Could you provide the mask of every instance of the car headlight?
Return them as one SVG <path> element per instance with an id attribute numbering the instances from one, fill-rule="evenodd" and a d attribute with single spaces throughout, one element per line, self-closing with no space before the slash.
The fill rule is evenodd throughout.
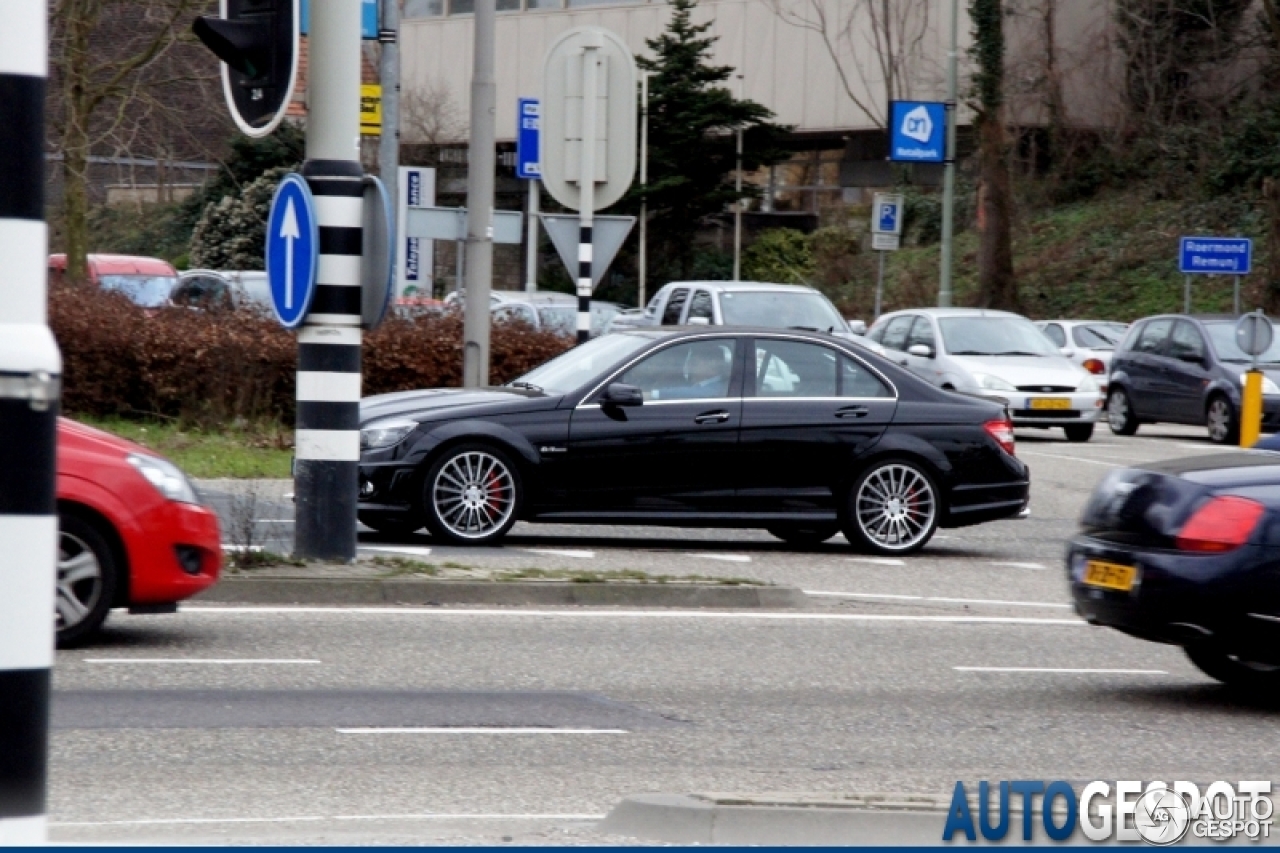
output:
<path id="1" fill-rule="evenodd" d="M 985 390 L 1000 391 L 1013 391 L 1017 390 L 1012 384 L 1005 380 L 993 375 L 985 373 L 975 373 L 971 375 L 978 388 Z"/>
<path id="2" fill-rule="evenodd" d="M 1280 385 L 1278 385 L 1268 376 L 1264 374 L 1262 381 L 1262 393 L 1265 395 L 1280 395 Z M 1239 379 L 1242 386 L 1245 384 L 1247 373 L 1241 373 Z"/>
<path id="3" fill-rule="evenodd" d="M 172 501 L 194 504 L 202 503 L 194 488 L 183 472 L 176 466 L 162 458 L 140 454 L 130 454 L 126 460 L 166 498 Z"/>
<path id="4" fill-rule="evenodd" d="M 396 445 L 411 433 L 419 425 L 414 421 L 399 420 L 377 423 L 361 430 L 360 446 L 362 450 L 384 448 Z"/>
<path id="5" fill-rule="evenodd" d="M 1099 391 L 1099 386 L 1097 380 L 1091 375 L 1087 375 L 1080 383 L 1077 389 L 1080 392 L 1095 392 Z"/>

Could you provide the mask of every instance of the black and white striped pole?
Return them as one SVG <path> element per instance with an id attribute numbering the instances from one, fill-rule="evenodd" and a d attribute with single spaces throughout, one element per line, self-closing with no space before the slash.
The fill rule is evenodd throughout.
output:
<path id="1" fill-rule="evenodd" d="M 44 844 L 46 837 L 46 791 L 49 701 L 54 641 L 54 600 L 58 529 L 55 504 L 56 419 L 61 359 L 47 322 L 47 230 L 44 218 L 44 104 L 47 69 L 46 0 L 6 0 L 0 35 L 0 260 L 0 469 L 0 846 Z"/>
<path id="2" fill-rule="evenodd" d="M 315 295 L 299 335 L 295 450 L 296 554 L 303 558 L 350 561 L 356 557 L 362 328 L 363 171 L 359 161 L 361 5 L 357 0 L 331 0 L 312 4 L 309 41 L 310 59 L 306 158 L 302 171 L 313 194 L 319 234 L 319 249 Z"/>
<path id="3" fill-rule="evenodd" d="M 582 137 L 579 163 L 581 172 L 578 178 L 580 224 L 577 287 L 578 305 L 577 328 L 577 341 L 582 344 L 590 338 L 590 304 L 592 292 L 593 218 L 595 207 L 596 149 L 599 103 L 598 90 L 603 39 L 599 32 L 589 30 L 583 39 L 582 80 Z"/>

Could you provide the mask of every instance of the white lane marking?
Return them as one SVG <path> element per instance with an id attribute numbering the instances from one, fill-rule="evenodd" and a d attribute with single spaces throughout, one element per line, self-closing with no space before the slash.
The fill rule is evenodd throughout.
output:
<path id="1" fill-rule="evenodd" d="M 993 561 L 990 565 L 1005 567 L 1038 570 L 1045 570 L 1048 568 L 1044 564 L 1033 562 L 1003 561 Z"/>
<path id="2" fill-rule="evenodd" d="M 630 730 L 620 729 L 557 728 L 543 727 L 364 727 L 334 729 L 340 734 L 359 735 L 418 734 L 484 734 L 515 735 L 548 734 L 562 735 L 567 734 L 628 734 Z"/>
<path id="3" fill-rule="evenodd" d="M 199 606 L 183 608 L 182 613 L 219 616 L 294 614 L 301 615 L 381 615 L 472 618 L 476 617 L 521 618 L 611 619 L 618 618 L 742 620 L 747 621 L 876 622 L 1043 625 L 1066 626 L 1087 626 L 1085 620 L 1016 617 L 942 616 L 917 616 L 882 614 L 847 614 L 707 611 L 615 610 L 606 611 L 521 609 L 510 610 L 364 606 L 346 607 L 284 606 Z"/>
<path id="4" fill-rule="evenodd" d="M 1021 667 L 975 667 L 955 666 L 954 670 L 964 672 L 1015 673 L 1076 674 L 1123 674 L 1146 675 L 1167 675 L 1167 671 L 1159 670 L 1134 669 L 1082 668 L 1043 668 Z"/>
<path id="5" fill-rule="evenodd" d="M 256 665 L 317 665 L 323 662 L 317 659 L 210 659 L 188 658 L 84 658 L 82 662 L 98 664 L 171 664 Z"/>
<path id="6" fill-rule="evenodd" d="M 431 547 L 417 546 L 379 546 L 361 545 L 357 547 L 359 551 L 370 551 L 392 553 L 406 553 L 421 556 L 429 556 L 432 552 Z"/>
<path id="7" fill-rule="evenodd" d="M 526 548 L 521 550 L 530 553 L 548 556 L 557 556 L 581 559 L 595 559 L 595 551 L 585 550 L 538 549 Z"/>
<path id="8" fill-rule="evenodd" d="M 806 595 L 826 597 L 844 597 L 842 598 L 905 600 L 957 604 L 966 604 L 990 606 L 1020 606 L 1071 609 L 1070 604 L 1024 601 L 991 600 L 942 597 L 930 597 L 915 595 L 883 594 L 852 593 L 828 591 L 802 590 Z"/>
<path id="9" fill-rule="evenodd" d="M 587 820 L 596 821 L 604 819 L 604 814 L 509 814 L 487 813 L 469 814 L 441 814 L 359 815 L 216 818 L 138 819 L 126 820 L 67 822 L 49 823 L 50 827 L 85 827 L 118 826 L 232 824 L 281 823 L 327 821 L 464 820 Z"/>
<path id="10" fill-rule="evenodd" d="M 1218 449 L 1229 450 L 1240 449 L 1235 447 L 1227 446 L 1219 448 L 1209 443 L 1198 444 L 1186 443 L 1179 443 L 1175 445 L 1180 448 L 1207 451 L 1213 451 Z"/>
<path id="11" fill-rule="evenodd" d="M 256 519 L 255 523 L 275 523 L 290 524 L 295 523 L 295 519 Z"/>
<path id="12" fill-rule="evenodd" d="M 849 561 L 873 565 L 886 566 L 905 566 L 905 560 L 890 558 L 860 557 L 851 557 Z"/>
<path id="13" fill-rule="evenodd" d="M 685 555 L 687 556 L 736 563 L 751 563 L 751 557 L 745 555 L 723 554 L 713 554 L 690 552 Z"/>
<path id="14" fill-rule="evenodd" d="M 1076 462 L 1080 462 L 1111 467 L 1128 467 L 1124 464 L 1071 456 L 1023 450 L 1019 450 L 1018 456 L 1036 456 Z"/>
<path id="15" fill-rule="evenodd" d="M 228 543 L 222 543 L 221 547 L 224 552 L 238 553 L 242 553 L 246 550 L 250 552 L 261 552 L 264 546 L 254 545 L 247 546 Z"/>

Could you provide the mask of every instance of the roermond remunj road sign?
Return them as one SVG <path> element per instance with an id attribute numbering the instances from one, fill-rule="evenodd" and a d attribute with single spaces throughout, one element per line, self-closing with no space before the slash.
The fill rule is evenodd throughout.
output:
<path id="1" fill-rule="evenodd" d="M 1180 272 L 1187 274 L 1247 275 L 1251 272 L 1252 240 L 1245 238 L 1187 237 L 1182 237 L 1180 245 Z"/>

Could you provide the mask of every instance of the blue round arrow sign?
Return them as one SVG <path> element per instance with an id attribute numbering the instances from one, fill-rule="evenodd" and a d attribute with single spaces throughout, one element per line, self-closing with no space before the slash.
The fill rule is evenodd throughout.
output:
<path id="1" fill-rule="evenodd" d="M 318 226 L 312 194 L 304 179 L 296 173 L 290 173 L 281 181 L 273 199 L 267 223 L 265 258 L 274 311 L 282 326 L 292 329 L 300 325 L 306 317 L 315 293 L 319 243 Z"/>

